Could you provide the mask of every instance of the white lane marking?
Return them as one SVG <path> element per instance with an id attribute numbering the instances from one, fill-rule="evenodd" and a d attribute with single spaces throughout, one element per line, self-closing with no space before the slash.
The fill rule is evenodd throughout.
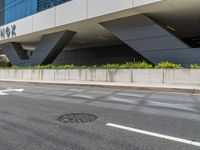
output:
<path id="1" fill-rule="evenodd" d="M 23 92 L 25 90 L 23 89 L 8 89 L 4 90 L 1 90 L 0 92 L 0 96 L 3 95 L 9 95 L 8 92 Z"/>
<path id="2" fill-rule="evenodd" d="M 196 142 L 180 138 L 170 136 L 156 133 L 147 131 L 134 128 L 124 126 L 116 124 L 111 123 L 107 123 L 106 126 L 108 126 L 120 129 L 126 130 L 137 133 L 150 136 L 156 137 L 169 140 L 172 141 L 178 142 L 191 145 L 194 146 L 196 146 L 200 147 L 200 142 Z"/>

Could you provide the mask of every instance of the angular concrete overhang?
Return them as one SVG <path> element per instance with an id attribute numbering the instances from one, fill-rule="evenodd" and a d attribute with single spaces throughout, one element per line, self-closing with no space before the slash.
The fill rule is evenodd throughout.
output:
<path id="1" fill-rule="evenodd" d="M 182 38 L 193 37 L 200 36 L 200 27 L 199 29 L 200 23 L 200 1 L 198 0 L 165 0 L 160 3 L 155 3 L 152 5 L 148 5 L 137 8 L 139 12 L 147 14 L 159 23 L 163 24 L 175 30 L 179 37 Z"/>
<path id="2" fill-rule="evenodd" d="M 7 25 L 0 27 L 1 28 L 14 24 L 17 26 L 16 30 L 17 36 L 9 39 L 0 40 L 0 44 L 11 42 L 19 42 L 23 43 L 23 46 L 30 48 L 34 47 L 34 43 L 36 43 L 41 40 L 42 35 L 55 32 L 64 30 L 68 30 L 77 32 L 76 36 L 73 38 L 66 48 L 67 49 L 73 49 L 89 47 L 93 47 L 118 44 L 123 43 L 111 33 L 99 24 L 99 23 L 138 14 L 146 14 L 158 23 L 164 25 L 181 38 L 193 37 L 200 36 L 200 28 L 199 30 L 200 22 L 199 18 L 200 16 L 200 10 L 199 8 L 200 4 L 200 0 L 108 0 L 74 0 L 69 2 L 22 19 Z"/>
<path id="3" fill-rule="evenodd" d="M 1 27 L 0 28 L 5 28 L 14 24 L 16 25 L 16 37 L 5 39 L 0 40 L 0 44 L 11 42 L 18 42 L 22 43 L 25 47 L 30 49 L 41 39 L 42 35 L 60 31 L 65 30 L 69 30 L 77 32 L 76 36 L 72 40 L 69 44 L 67 48 L 70 49 L 107 45 L 118 44 L 122 42 L 119 40 L 108 31 L 102 27 L 99 23 L 102 22 L 119 18 L 137 14 L 138 13 L 134 8 L 138 6 L 156 2 L 160 1 L 162 0 L 108 0 L 73 0 L 63 4 L 19 20 Z"/>

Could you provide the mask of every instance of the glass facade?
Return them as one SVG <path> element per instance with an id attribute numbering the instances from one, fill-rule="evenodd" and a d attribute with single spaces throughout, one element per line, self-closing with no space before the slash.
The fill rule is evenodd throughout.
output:
<path id="1" fill-rule="evenodd" d="M 5 24 L 6 24 L 13 21 L 17 20 L 30 15 L 36 13 L 37 4 L 37 0 L 5 0 Z"/>
<path id="2" fill-rule="evenodd" d="M 0 0 L 0 25 L 6 24 L 17 20 L 28 16 L 43 10 L 50 8 L 68 1 L 71 1 L 69 0 Z"/>
<path id="3" fill-rule="evenodd" d="M 47 9 L 55 6 L 63 3 L 68 1 L 70 0 L 38 0 L 37 3 L 37 11 L 39 11 Z"/>
<path id="4" fill-rule="evenodd" d="M 5 23 L 4 19 L 5 20 L 4 8 L 5 4 L 5 0 L 0 0 L 0 25 L 4 24 Z"/>

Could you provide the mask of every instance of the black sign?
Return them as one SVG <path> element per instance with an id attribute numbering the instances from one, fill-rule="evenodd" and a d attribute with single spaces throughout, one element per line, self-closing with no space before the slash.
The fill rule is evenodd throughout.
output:
<path id="1" fill-rule="evenodd" d="M 0 35 L 1 39 L 11 38 L 16 36 L 16 25 L 15 24 L 2 28 L 0 28 Z"/>

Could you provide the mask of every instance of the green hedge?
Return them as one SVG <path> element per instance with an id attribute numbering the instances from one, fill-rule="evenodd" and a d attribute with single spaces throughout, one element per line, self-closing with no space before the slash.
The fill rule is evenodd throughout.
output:
<path id="1" fill-rule="evenodd" d="M 143 61 L 144 62 L 139 62 L 135 63 L 129 62 L 122 64 L 107 64 L 102 66 L 102 68 L 107 69 L 152 69 L 153 67 L 153 65 L 147 63 Z"/>
<path id="2" fill-rule="evenodd" d="M 184 68 L 179 64 L 177 64 L 169 62 L 168 61 L 159 63 L 157 66 L 153 66 L 153 65 L 148 63 L 144 61 L 142 62 L 138 62 L 134 63 L 132 62 L 128 62 L 121 64 L 107 64 L 100 66 L 95 66 L 97 65 L 91 66 L 82 66 L 68 65 L 56 66 L 51 64 L 47 65 L 42 65 L 26 67 L 13 66 L 11 67 L 0 67 L 0 69 L 179 69 Z M 189 67 L 192 69 L 200 69 L 200 65 L 194 64 L 193 64 Z"/>
<path id="3" fill-rule="evenodd" d="M 200 65 L 194 64 L 193 64 L 189 67 L 192 69 L 200 69 Z"/>
<path id="4" fill-rule="evenodd" d="M 177 64 L 166 61 L 167 62 L 162 62 L 160 63 L 156 66 L 154 67 L 157 69 L 180 69 L 183 67 L 179 64 Z"/>

